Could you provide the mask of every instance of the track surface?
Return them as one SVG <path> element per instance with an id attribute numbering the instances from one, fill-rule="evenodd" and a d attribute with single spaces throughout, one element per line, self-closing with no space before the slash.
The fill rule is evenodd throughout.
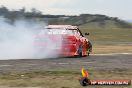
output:
<path id="1" fill-rule="evenodd" d="M 114 55 L 112 56 L 93 56 L 78 58 L 63 58 L 41 59 L 33 59 L 17 60 L 0 60 L 0 72 L 4 72 L 17 71 L 38 71 L 42 70 L 40 71 L 51 70 L 80 70 L 80 68 L 85 67 L 87 69 L 94 69 L 98 70 L 102 69 L 106 70 L 115 69 L 125 69 L 132 70 L 132 55 Z"/>

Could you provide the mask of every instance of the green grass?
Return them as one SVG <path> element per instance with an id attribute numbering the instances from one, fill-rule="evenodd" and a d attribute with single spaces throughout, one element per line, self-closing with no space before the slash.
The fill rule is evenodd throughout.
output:
<path id="1" fill-rule="evenodd" d="M 93 48 L 93 54 L 112 53 L 132 53 L 132 29 L 128 29 L 120 28 L 114 26 L 110 26 L 110 25 L 109 23 L 108 27 L 103 27 L 105 28 L 98 26 L 100 25 L 94 24 L 87 24 L 80 26 L 80 30 L 81 30 L 83 34 L 87 32 L 91 34 L 88 36 L 84 36 L 86 37 L 92 42 Z"/>
<path id="2" fill-rule="evenodd" d="M 56 88 L 81 88 L 81 84 L 80 86 L 78 79 L 79 79 L 83 76 L 81 76 L 81 72 L 77 71 L 72 71 L 68 70 L 70 71 L 42 71 L 34 72 L 18 73 L 14 73 L 14 72 L 3 74 L 0 75 L 0 85 L 4 86 L 3 85 L 15 87 L 33 87 Z M 131 79 L 132 77 L 132 71 L 128 70 L 115 69 L 113 70 L 99 70 L 93 71 L 95 70 L 89 70 L 89 78 L 93 80 L 96 79 Z M 131 88 L 132 86 L 115 86 L 116 87 L 112 86 L 107 87 L 105 86 L 91 86 L 86 88 Z"/>
<path id="3" fill-rule="evenodd" d="M 92 41 L 93 44 L 110 45 L 123 44 L 132 44 L 132 38 L 131 40 L 132 36 L 132 29 L 128 29 L 118 28 L 114 27 L 116 28 L 112 27 L 114 28 L 102 28 L 98 27 L 100 28 L 94 27 L 89 27 L 88 25 L 84 25 L 80 27 L 80 28 L 83 33 L 88 32 L 90 33 L 90 36 L 86 36 Z"/>
<path id="4" fill-rule="evenodd" d="M 92 53 L 95 54 L 109 54 L 112 53 L 110 54 L 115 53 L 132 53 L 132 46 L 130 45 L 103 45 L 99 44 L 95 44 L 93 45 L 93 49 Z"/>

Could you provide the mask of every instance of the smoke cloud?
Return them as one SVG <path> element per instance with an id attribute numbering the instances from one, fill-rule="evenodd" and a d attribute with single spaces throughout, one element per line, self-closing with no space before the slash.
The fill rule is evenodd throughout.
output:
<path id="1" fill-rule="evenodd" d="M 56 46 L 57 45 L 61 46 L 61 41 L 57 44 L 55 45 L 54 41 L 47 36 L 42 36 L 42 38 L 37 38 L 39 33 L 40 36 L 42 32 L 47 31 L 43 28 L 47 25 L 43 22 L 36 22 L 33 20 L 25 20 L 23 19 L 17 20 L 12 24 L 6 19 L 2 17 L 0 19 L 0 60 L 11 59 L 30 59 L 47 58 L 51 57 L 55 57 L 59 56 L 57 54 L 59 53 L 52 51 Z M 41 51 L 39 49 L 37 43 L 39 43 L 38 41 L 42 39 L 46 39 L 47 46 L 45 47 L 40 47 L 43 48 Z M 43 33 L 42 35 L 44 35 Z M 60 40 L 59 38 L 58 40 Z M 51 48 L 48 48 L 49 47 Z"/>

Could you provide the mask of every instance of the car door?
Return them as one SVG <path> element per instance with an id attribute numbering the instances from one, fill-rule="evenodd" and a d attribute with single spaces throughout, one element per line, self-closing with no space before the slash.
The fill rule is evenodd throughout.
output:
<path id="1" fill-rule="evenodd" d="M 82 52 L 83 50 L 83 55 L 84 53 L 85 55 L 88 50 L 88 39 L 83 36 L 82 32 L 78 29 L 78 34 L 79 32 L 81 42 L 83 47 Z"/>

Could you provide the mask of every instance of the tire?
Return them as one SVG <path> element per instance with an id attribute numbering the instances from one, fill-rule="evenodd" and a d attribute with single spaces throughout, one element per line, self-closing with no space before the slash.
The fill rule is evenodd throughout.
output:
<path id="1" fill-rule="evenodd" d="M 89 47 L 88 48 L 88 56 L 90 56 L 90 52 L 92 52 L 92 45 L 90 41 L 88 43 Z"/>
<path id="2" fill-rule="evenodd" d="M 80 45 L 78 51 L 78 57 L 82 57 L 82 51 L 83 47 L 84 46 Z"/>
<path id="3" fill-rule="evenodd" d="M 90 56 L 90 52 L 89 51 L 87 56 Z"/>

